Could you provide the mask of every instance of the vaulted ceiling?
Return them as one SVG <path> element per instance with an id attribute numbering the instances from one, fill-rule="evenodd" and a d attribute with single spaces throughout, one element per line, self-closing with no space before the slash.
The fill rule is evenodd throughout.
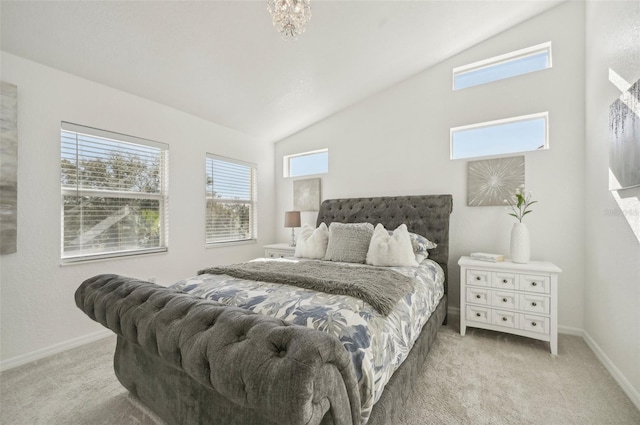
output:
<path id="1" fill-rule="evenodd" d="M 335 1 L 311 0 L 312 18 L 305 33 L 296 41 L 284 41 L 272 26 L 265 0 L 207 1 L 3 1 L 0 5 L 2 50 L 87 79 L 155 101 L 253 136 L 266 142 L 277 141 L 306 127 L 556 5 L 560 1 L 453 1 Z"/>

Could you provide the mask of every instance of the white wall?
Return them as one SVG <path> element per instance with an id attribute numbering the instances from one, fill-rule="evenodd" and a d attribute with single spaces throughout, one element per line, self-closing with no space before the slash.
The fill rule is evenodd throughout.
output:
<path id="1" fill-rule="evenodd" d="M 273 241 L 273 169 L 273 146 L 261 144 L 245 135 L 164 106 L 2 52 L 1 79 L 18 87 L 18 253 L 1 256 L 1 360 L 4 368 L 86 341 L 103 328 L 89 319 L 74 305 L 74 291 L 84 279 L 100 273 L 116 273 L 143 279 L 156 276 L 159 283 L 167 285 L 194 274 L 204 266 L 241 261 L 261 255 L 262 245 Z M 61 204 L 60 195 L 60 124 L 62 120 L 167 143 L 170 147 L 169 194 L 169 253 L 64 266 L 60 265 Z M 204 245 L 204 165 L 207 152 L 258 163 L 259 239 L 257 244 L 206 249 Z"/>
<path id="2" fill-rule="evenodd" d="M 584 237 L 584 186 L 582 181 L 584 173 L 584 4 L 570 1 L 470 49 L 389 89 L 277 143 L 275 152 L 277 205 L 275 222 L 279 240 L 286 241 L 288 234 L 282 226 L 282 212 L 292 208 L 292 179 L 282 179 L 282 155 L 329 147 L 329 173 L 322 176 L 322 198 L 451 193 L 454 199 L 450 236 L 450 297 L 452 306 L 459 306 L 459 256 L 475 251 L 509 253 L 509 231 L 514 221 L 502 207 L 466 207 L 466 160 L 450 161 L 449 156 L 449 128 L 461 125 L 545 111 L 550 111 L 550 150 L 526 153 L 526 184 L 539 202 L 525 220 L 531 232 L 533 259 L 553 261 L 564 270 L 560 280 L 559 324 L 567 327 L 582 328 Z M 481 86 L 453 92 L 451 88 L 453 67 L 549 41 L 553 42 L 553 68 Z M 429 40 L 424 40 L 425 49 L 429 49 Z M 313 214 L 306 219 L 314 221 Z"/>
<path id="3" fill-rule="evenodd" d="M 586 204 L 585 311 L 584 327 L 587 340 L 640 409 L 640 188 L 614 192 L 608 191 L 608 149 L 609 135 L 608 122 L 609 106 L 627 88 L 621 80 L 631 84 L 640 79 L 640 2 L 594 2 L 587 2 L 586 13 L 586 144 L 585 190 Z"/>

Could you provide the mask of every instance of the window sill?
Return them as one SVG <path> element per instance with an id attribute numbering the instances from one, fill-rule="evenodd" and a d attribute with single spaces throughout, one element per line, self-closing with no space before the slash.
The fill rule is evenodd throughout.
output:
<path id="1" fill-rule="evenodd" d="M 248 239 L 250 240 L 234 241 L 225 242 L 207 243 L 205 244 L 205 248 L 209 249 L 210 248 L 217 248 L 233 246 L 258 244 L 257 243 L 257 239 Z"/>
<path id="2" fill-rule="evenodd" d="M 62 258 L 60 264 L 62 266 L 69 266 L 73 265 L 97 262 L 101 262 L 119 259 L 133 258 L 136 257 L 150 255 L 164 254 L 168 252 L 168 247 L 161 247 L 152 249 L 104 254 L 100 254 L 88 256 L 83 256 L 67 258 Z"/>

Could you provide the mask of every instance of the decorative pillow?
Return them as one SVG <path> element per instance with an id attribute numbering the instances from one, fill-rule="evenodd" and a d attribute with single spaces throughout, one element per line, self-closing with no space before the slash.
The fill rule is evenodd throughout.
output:
<path id="1" fill-rule="evenodd" d="M 413 233 L 409 233 L 413 249 L 417 263 L 421 263 L 426 257 L 427 259 L 429 254 L 427 250 L 436 248 L 437 244 L 418 234 Z"/>
<path id="2" fill-rule="evenodd" d="M 418 266 L 413 249 L 411 240 L 406 225 L 402 224 L 390 234 L 381 223 L 375 227 L 366 258 L 366 263 L 376 266 L 410 266 L 414 267 Z"/>
<path id="3" fill-rule="evenodd" d="M 342 223 L 332 222 L 329 227 L 329 239 L 326 254 L 324 260 L 357 263 L 364 263 L 365 261 L 374 228 L 372 224 L 368 223 Z"/>
<path id="4" fill-rule="evenodd" d="M 295 251 L 295 256 L 300 257 L 316 259 L 323 259 L 327 249 L 329 235 L 329 231 L 325 223 L 321 223 L 316 230 L 311 225 L 305 224 L 300 231 L 297 239 Z"/>

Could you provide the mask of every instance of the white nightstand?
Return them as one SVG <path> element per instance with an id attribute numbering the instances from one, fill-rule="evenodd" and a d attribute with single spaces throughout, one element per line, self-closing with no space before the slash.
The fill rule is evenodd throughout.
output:
<path id="1" fill-rule="evenodd" d="M 288 243 L 279 243 L 277 244 L 265 245 L 264 247 L 265 253 L 265 257 L 272 258 L 276 258 L 289 257 L 294 256 L 295 252 L 295 247 L 290 246 Z"/>
<path id="2" fill-rule="evenodd" d="M 461 268 L 460 291 L 460 332 L 464 337 L 467 327 L 474 327 L 509 333 L 550 342 L 550 350 L 553 355 L 557 355 L 557 331 L 558 275 L 563 271 L 553 263 L 532 261 L 526 264 L 516 264 L 508 260 L 496 263 L 474 260 L 469 257 L 461 257 L 458 263 Z"/>

